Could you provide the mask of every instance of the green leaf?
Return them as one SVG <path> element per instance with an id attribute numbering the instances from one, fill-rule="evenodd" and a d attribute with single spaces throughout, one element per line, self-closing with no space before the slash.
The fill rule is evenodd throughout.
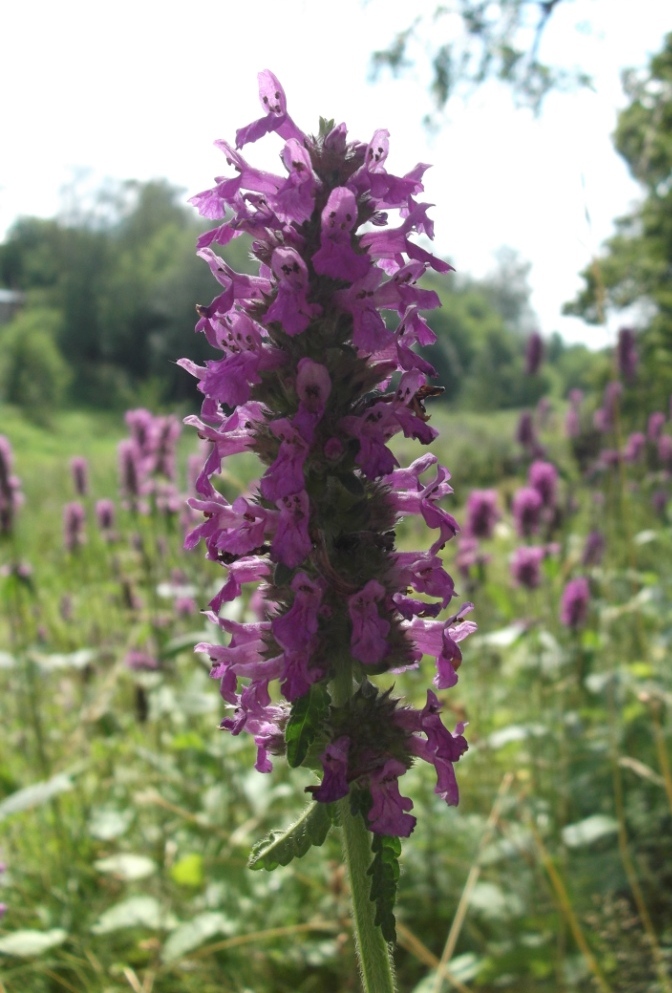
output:
<path id="1" fill-rule="evenodd" d="M 89 832 L 91 836 L 100 840 L 108 841 L 123 835 L 129 828 L 134 816 L 133 810 L 127 809 L 121 811 L 107 807 L 93 809 L 89 822 Z"/>
<path id="2" fill-rule="evenodd" d="M 302 764 L 312 743 L 323 726 L 328 710 L 330 699 L 328 694 L 323 687 L 311 686 L 308 692 L 294 702 L 285 734 L 287 749 L 287 759 L 290 766 L 296 768 Z"/>
<path id="3" fill-rule="evenodd" d="M 29 929 L 16 931 L 0 938 L 0 954 L 11 955 L 19 957 L 31 957 L 39 955 L 50 949 L 62 944 L 69 937 L 64 929 L 54 929 L 47 931 L 30 930 Z"/>
<path id="4" fill-rule="evenodd" d="M 170 871 L 171 878 L 179 885 L 190 887 L 199 887 L 203 884 L 204 878 L 204 861 L 203 856 L 197 853 L 189 853 L 184 856 L 173 865 Z"/>
<path id="5" fill-rule="evenodd" d="M 387 942 L 396 942 L 394 910 L 399 873 L 399 858 L 401 851 L 400 838 L 374 834 L 372 842 L 373 860 L 366 873 L 372 877 L 371 890 L 371 900 L 376 906 L 375 922 L 381 929 L 383 936 Z"/>
<path id="6" fill-rule="evenodd" d="M 249 868 L 256 870 L 261 869 L 271 871 L 279 865 L 287 865 L 295 858 L 300 858 L 313 846 L 319 847 L 324 843 L 332 822 L 331 805 L 313 801 L 304 811 L 300 818 L 283 832 L 275 831 L 254 846 L 249 861 Z"/>
<path id="7" fill-rule="evenodd" d="M 148 857 L 131 853 L 120 853 L 103 859 L 98 860 L 93 864 L 97 871 L 106 874 L 110 874 L 127 881 L 142 879 L 152 875 L 156 870 L 156 863 Z"/>
<path id="8" fill-rule="evenodd" d="M 69 776 L 64 773 L 60 773 L 48 780 L 39 782 L 11 794 L 0 803 L 0 820 L 12 814 L 43 805 L 58 794 L 72 789 L 73 785 Z"/>
<path id="9" fill-rule="evenodd" d="M 175 920 L 163 914 L 157 900 L 150 896 L 134 896 L 112 906 L 101 915 L 99 919 L 91 928 L 93 934 L 105 934 L 129 927 L 142 927 L 153 930 L 175 926 Z"/>
<path id="10" fill-rule="evenodd" d="M 221 912 L 202 912 L 191 920 L 180 925 L 168 938 L 163 947 L 161 955 L 163 961 L 168 964 L 182 957 L 199 946 L 205 941 L 217 934 L 231 935 L 235 929 L 234 923 Z"/>
<path id="11" fill-rule="evenodd" d="M 619 826 L 613 817 L 601 814 L 595 814 L 579 822 L 565 826 L 562 830 L 562 838 L 565 844 L 571 848 L 582 847 L 608 835 L 616 833 Z"/>

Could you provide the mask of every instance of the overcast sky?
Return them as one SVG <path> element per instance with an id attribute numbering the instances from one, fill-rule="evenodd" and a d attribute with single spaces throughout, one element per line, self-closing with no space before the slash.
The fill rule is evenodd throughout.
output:
<path id="1" fill-rule="evenodd" d="M 635 6 L 614 0 L 566 0 L 552 16 L 540 57 L 580 65 L 595 76 L 595 91 L 551 96 L 539 120 L 514 108 L 507 92 L 488 86 L 466 105 L 456 105 L 444 127 L 433 138 L 425 132 L 421 119 L 430 108 L 425 64 L 396 81 L 385 75 L 375 84 L 368 81 L 370 51 L 386 46 L 417 10 L 433 10 L 434 2 L 390 0 L 341 0 L 335 5 L 322 0 L 172 1 L 118 0 L 113 4 L 95 4 L 85 0 L 7 4 L 2 17 L 0 180 L 0 239 L 19 215 L 54 216 L 62 206 L 65 187 L 94 188 L 106 178 L 167 178 L 190 195 L 212 185 L 213 176 L 226 170 L 223 157 L 211 144 L 216 138 L 234 139 L 236 129 L 259 116 L 256 71 L 270 67 L 285 87 L 291 114 L 305 131 L 315 131 L 319 115 L 347 122 L 351 137 L 367 141 L 378 126 L 391 131 L 390 172 L 402 173 L 420 161 L 434 163 L 426 178 L 426 199 L 435 204 L 436 246 L 466 275 L 481 276 L 494 267 L 493 251 L 508 244 L 531 262 L 532 300 L 543 334 L 558 330 L 569 339 L 597 346 L 608 340 L 603 332 L 560 315 L 561 306 L 581 285 L 577 275 L 639 193 L 610 142 L 618 108 L 625 104 L 619 80 L 622 67 L 644 67 L 672 25 L 661 0 L 642 0 Z M 244 152 L 251 162 L 276 169 L 279 144 L 274 135 Z"/>

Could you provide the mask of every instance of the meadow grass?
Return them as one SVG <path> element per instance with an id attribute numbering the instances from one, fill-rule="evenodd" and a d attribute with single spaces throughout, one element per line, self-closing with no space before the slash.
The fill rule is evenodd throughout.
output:
<path id="1" fill-rule="evenodd" d="M 8 867 L 0 879 L 0 899 L 9 907 L 0 925 L 0 992 L 17 993 L 75 990 L 96 993 L 270 993 L 356 990 L 357 981 L 339 839 L 333 830 L 324 848 L 270 874 L 247 869 L 249 848 L 272 829 L 288 825 L 306 802 L 303 779 L 278 760 L 269 777 L 254 772 L 254 745 L 216 730 L 224 709 L 195 643 L 216 638 L 196 608 L 204 608 L 222 574 L 197 551 L 183 552 L 180 514 L 133 513 L 117 498 L 117 443 L 127 434 L 121 417 L 73 411 L 57 415 L 51 430 L 34 427 L 13 410 L 2 408 L 2 432 L 11 442 L 26 498 L 12 541 L 3 541 L 0 670 L 4 746 L 0 759 L 0 856 Z M 415 767 L 407 774 L 419 824 L 404 846 L 398 905 L 400 990 L 426 993 L 449 990 L 667 991 L 672 938 L 672 781 L 669 767 L 670 641 L 672 637 L 671 525 L 650 508 L 651 472 L 631 465 L 585 480 L 568 456 L 557 411 L 542 439 L 560 468 L 564 515 L 553 532 L 538 589 L 513 585 L 508 558 L 519 544 L 508 504 L 525 477 L 526 463 L 514 441 L 516 414 L 464 416 L 439 408 L 432 416 L 441 433 L 435 452 L 452 470 L 456 493 L 450 511 L 463 521 L 470 488 L 496 487 L 502 515 L 492 540 L 482 542 L 483 561 L 460 572 L 451 542 L 444 555 L 462 598 L 474 599 L 479 632 L 465 643 L 459 685 L 444 699 L 449 723 L 468 718 L 469 751 L 457 768 L 462 800 L 458 809 L 446 809 L 427 770 Z M 90 460 L 91 489 L 85 505 L 87 542 L 75 554 L 62 548 L 62 506 L 74 498 L 68 460 L 76 454 Z M 559 622 L 559 600 L 567 580 L 581 572 L 590 579 L 589 621 L 573 631 Z M 116 540 L 107 543 L 95 528 L 93 503 L 104 496 L 117 500 Z M 223 484 L 231 499 L 256 474 L 252 460 L 229 462 Z M 599 565 L 581 565 L 585 536 L 598 523 L 606 535 L 606 553 Z M 432 668 L 403 676 L 405 694 L 420 705 Z M 133 649 L 151 653 L 159 662 L 153 671 L 132 670 L 126 660 Z M 185 460 L 197 443 L 187 432 L 180 444 L 180 479 L 185 490 Z M 410 524 L 399 529 L 402 546 L 419 547 Z M 404 439 L 398 449 L 402 464 L 419 454 Z"/>

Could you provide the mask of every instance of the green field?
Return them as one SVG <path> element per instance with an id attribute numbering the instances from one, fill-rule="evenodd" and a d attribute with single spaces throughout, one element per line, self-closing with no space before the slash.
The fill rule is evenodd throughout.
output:
<path id="1" fill-rule="evenodd" d="M 5 993 L 122 993 L 344 993 L 359 988 L 337 829 L 322 848 L 271 874 L 246 868 L 251 846 L 271 830 L 291 824 L 305 804 L 305 771 L 292 772 L 280 758 L 269 776 L 255 773 L 252 742 L 217 731 L 224 709 L 206 663 L 192 646 L 216 636 L 200 612 L 222 581 L 219 566 L 183 549 L 182 511 L 163 514 L 152 499 L 143 510 L 124 509 L 118 492 L 117 443 L 128 434 L 122 417 L 84 412 L 59 413 L 50 429 L 35 427 L 10 407 L 1 408 L 0 433 L 9 440 L 25 498 L 11 533 L 0 540 L 0 705 L 4 731 L 0 765 L 0 901 L 8 907 L 0 923 L 0 992 Z M 669 765 L 672 614 L 672 529 L 663 500 L 654 511 L 651 497 L 669 486 L 666 468 L 656 463 L 653 442 L 639 461 L 624 461 L 588 475 L 580 472 L 563 431 L 564 408 L 557 406 L 539 436 L 560 474 L 556 519 L 530 539 L 517 538 L 510 503 L 526 479 L 529 460 L 514 439 L 518 414 L 461 415 L 442 408 L 432 417 L 441 434 L 433 450 L 452 471 L 455 493 L 446 508 L 464 523 L 472 489 L 496 488 L 500 516 L 493 538 L 480 542 L 478 561 L 460 570 L 457 542 L 447 545 L 444 562 L 462 598 L 473 600 L 479 631 L 465 642 L 458 686 L 441 695 L 450 723 L 467 718 L 470 750 L 457 766 L 461 805 L 449 809 L 435 796 L 432 772 L 415 766 L 407 775 L 419 825 L 403 849 L 397 908 L 399 989 L 405 991 L 658 991 L 672 988 L 672 777 Z M 85 540 L 75 551 L 63 548 L 62 507 L 75 498 L 68 460 L 75 455 L 89 461 L 90 492 L 83 497 Z M 536 589 L 513 584 L 508 563 L 516 547 L 532 543 L 551 545 Z M 561 624 L 559 603 L 567 581 L 582 575 L 589 581 L 590 599 L 585 624 Z M 396 679 L 398 689 L 420 706 L 433 671 L 428 664 Z M 222 485 L 231 500 L 256 473 L 252 460 L 230 460 Z M 115 500 L 117 516 L 111 541 L 96 527 L 94 505 L 102 497 Z M 178 447 L 178 490 L 186 492 L 186 460 L 198 448 L 194 431 L 185 429 Z M 606 541 L 602 561 L 582 564 L 585 536 L 598 526 Z M 425 539 L 416 524 L 400 527 L 401 544 L 421 548 Z M 157 663 L 150 672 L 128 667 L 128 655 L 142 651 Z M 418 455 L 416 443 L 402 442 L 397 451 L 403 465 Z M 627 441 L 624 424 L 605 447 Z"/>

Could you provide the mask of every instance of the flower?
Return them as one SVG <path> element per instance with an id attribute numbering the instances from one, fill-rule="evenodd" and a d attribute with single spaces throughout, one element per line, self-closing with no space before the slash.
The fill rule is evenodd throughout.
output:
<path id="1" fill-rule="evenodd" d="M 525 359 L 525 371 L 527 375 L 537 375 L 542 362 L 544 351 L 544 346 L 543 339 L 537 330 L 530 334 L 526 344 Z"/>
<path id="2" fill-rule="evenodd" d="M 75 456 L 70 461 L 70 465 L 75 493 L 79 496 L 86 496 L 88 492 L 88 461 L 83 457 Z"/>
<path id="3" fill-rule="evenodd" d="M 590 593 L 587 578 L 579 577 L 569 581 L 565 587 L 562 595 L 560 609 L 560 619 L 562 624 L 574 630 L 584 625 L 587 619 L 588 608 Z"/>
<path id="4" fill-rule="evenodd" d="M 64 546 L 68 552 L 75 552 L 84 545 L 86 540 L 84 527 L 85 525 L 85 511 L 80 502 L 70 502 L 65 505 L 63 509 L 63 530 Z"/>
<path id="5" fill-rule="evenodd" d="M 532 589 L 537 588 L 541 582 L 541 563 L 546 556 L 547 552 L 546 548 L 542 546 L 520 546 L 514 553 L 511 559 L 510 569 L 513 580 L 516 585 Z"/>
<path id="6" fill-rule="evenodd" d="M 620 374 L 626 382 L 631 382 L 635 379 L 638 363 L 638 358 L 635 340 L 635 333 L 633 329 L 624 327 L 619 330 L 616 349 L 617 355 L 617 361 Z"/>
<path id="7" fill-rule="evenodd" d="M 543 508 L 551 509 L 555 506 L 558 480 L 558 473 L 556 467 L 551 463 L 539 460 L 535 460 L 530 466 L 528 472 L 528 482 L 530 487 L 537 491 L 540 497 Z"/>
<path id="8" fill-rule="evenodd" d="M 400 779 L 417 757 L 437 768 L 437 793 L 448 803 L 458 802 L 453 766 L 468 747 L 460 731 L 455 738 L 441 725 L 439 701 L 432 693 L 424 710 L 416 710 L 376 688 L 372 680 L 380 673 L 417 668 L 424 653 L 435 658 L 437 689 L 454 686 L 462 657 L 459 644 L 476 626 L 463 618 L 471 603 L 443 621 L 438 616 L 456 594 L 453 581 L 441 564 L 440 551 L 460 530 L 442 503 L 452 492 L 448 471 L 429 453 L 402 469 L 388 444 L 399 433 L 427 445 L 437 436 L 425 408 L 433 368 L 412 346 L 429 344 L 436 338 L 419 312 L 439 306 L 438 295 L 417 285 L 428 268 L 447 273 L 451 267 L 414 243 L 413 233 L 434 236 L 427 205 L 414 199 L 422 192 L 422 164 L 399 178 L 386 171 L 389 133 L 379 129 L 368 144 L 349 140 L 345 126 L 322 123 L 318 137 L 307 137 L 289 117 L 284 90 L 268 69 L 258 75 L 264 116 L 238 131 L 235 149 L 223 141 L 217 143 L 236 174 L 192 198 L 193 205 L 219 225 L 199 238 L 199 253 L 221 286 L 209 305 L 199 306 L 197 329 L 220 355 L 200 366 L 185 358 L 179 363 L 196 377 L 203 399 L 200 416 L 185 419 L 209 445 L 204 466 L 194 478 L 189 510 L 205 517 L 186 534 L 187 549 L 203 541 L 206 557 L 222 564 L 227 576 L 206 614 L 221 634 L 221 642 L 199 643 L 231 713 L 220 726 L 234 735 L 249 732 L 257 745 L 256 769 L 269 773 L 275 756 L 294 749 L 298 720 L 322 768 L 321 782 L 306 788 L 317 802 L 328 803 L 357 792 L 371 831 L 407 837 L 415 825 L 411 800 L 400 793 Z M 262 477 L 232 503 L 212 484 L 226 456 L 253 451 L 263 465 Z M 237 149 L 275 131 L 283 142 L 280 158 L 286 175 L 273 175 L 248 165 Z M 259 275 L 237 274 L 214 249 L 243 233 L 251 235 Z M 395 545 L 397 523 L 415 514 L 434 532 L 429 550 L 398 552 Z M 134 415 L 126 459 L 137 468 L 136 500 L 143 494 L 143 434 L 152 435 L 146 416 Z M 218 613 L 224 604 L 244 594 L 247 584 L 256 584 L 255 620 L 233 621 Z M 386 226 L 390 210 L 399 211 L 398 226 Z"/>
<path id="9" fill-rule="evenodd" d="M 5 436 L 0 435 L 0 534 L 11 534 L 16 513 L 23 504 L 24 500 L 19 479 L 12 473 L 13 463 L 13 454 L 11 444 Z"/>
<path id="10" fill-rule="evenodd" d="M 516 529 L 520 537 L 529 537 L 538 530 L 543 503 L 542 497 L 537 489 L 529 486 L 519 488 L 514 495 L 512 507 Z"/>
<path id="11" fill-rule="evenodd" d="M 494 531 L 494 527 L 500 515 L 497 506 L 497 491 L 492 489 L 474 490 L 469 494 L 466 507 L 467 521 L 465 532 L 469 537 L 485 539 L 492 538 Z"/>

